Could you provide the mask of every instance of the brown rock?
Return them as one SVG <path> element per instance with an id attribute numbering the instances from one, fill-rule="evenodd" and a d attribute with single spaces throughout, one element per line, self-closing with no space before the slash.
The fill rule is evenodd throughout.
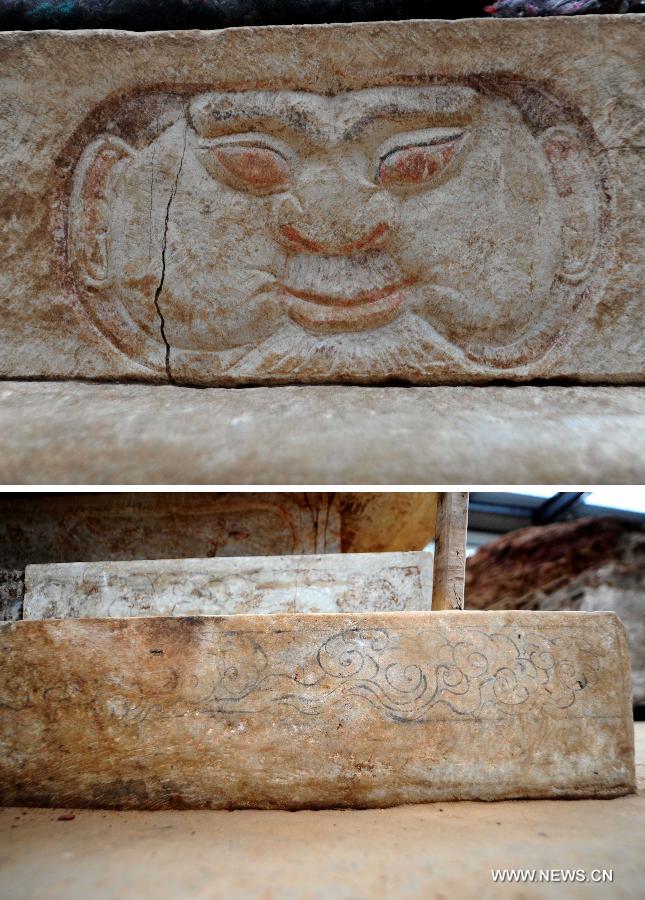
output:
<path id="1" fill-rule="evenodd" d="M 441 799 L 481 799 L 613 796 L 633 792 L 635 782 L 628 660 L 624 630 L 611 613 L 461 612 L 315 615 L 29 621 L 0 624 L 0 648 L 4 668 L 0 691 L 0 803 L 123 808 L 248 807 L 295 809 L 313 807 L 373 807 Z"/>
<path id="2" fill-rule="evenodd" d="M 589 517 L 556 524 L 515 530 L 486 544 L 467 560 L 465 589 L 468 607 L 474 609 L 534 609 L 545 608 L 540 598 L 566 588 L 580 574 L 609 562 L 631 562 L 636 547 L 645 545 L 645 532 L 638 526 L 615 519 Z"/>

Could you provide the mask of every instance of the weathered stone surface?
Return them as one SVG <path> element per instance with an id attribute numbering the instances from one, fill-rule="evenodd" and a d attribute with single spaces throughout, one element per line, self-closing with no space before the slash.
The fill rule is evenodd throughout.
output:
<path id="1" fill-rule="evenodd" d="M 330 554 L 319 556 L 287 556 L 60 564 L 26 566 L 23 619 L 38 619 L 77 617 L 179 616 L 238 614 L 319 613 L 419 610 L 430 610 L 432 603 L 432 554 L 419 553 Z"/>
<path id="2" fill-rule="evenodd" d="M 4 495 L 0 498 L 0 570 L 22 570 L 29 564 L 142 560 L 203 557 L 264 556 L 422 549 L 434 538 L 435 492 L 388 492 L 380 495 L 351 492 L 250 492 L 140 492 Z"/>
<path id="3" fill-rule="evenodd" d="M 336 386 L 190 390 L 171 386 L 4 383 L 0 384 L 0 483 L 20 484 L 64 483 L 109 484 L 372 484 L 645 483 L 645 389 L 640 387 L 507 387 L 369 388 Z M 160 556 L 179 555 L 170 550 Z"/>
<path id="4" fill-rule="evenodd" d="M 4 495 L 0 502 L 0 567 L 24 571 L 26 565 L 33 564 L 182 557 L 261 556 L 280 554 L 305 554 L 336 553 L 340 551 L 341 495 L 321 492 L 223 492 L 74 494 Z M 396 494 L 392 494 L 392 514 L 397 510 Z"/>
<path id="5" fill-rule="evenodd" d="M 373 383 L 400 379 L 419 384 L 560 378 L 582 381 L 643 381 L 645 357 L 637 191 L 641 91 L 638 15 L 544 21 L 434 21 L 142 34 L 122 32 L 18 32 L 0 35 L 3 94 L 0 169 L 4 226 L 0 375 L 14 377 L 131 379 L 213 385 L 325 382 Z"/>
<path id="6" fill-rule="evenodd" d="M 24 571 L 16 569 L 9 569 L 0 567 L 0 621 L 7 620 L 16 620 L 22 618 L 24 587 Z"/>
<path id="7" fill-rule="evenodd" d="M 645 571 L 645 529 L 642 525 L 609 517 L 585 517 L 576 520 L 514 530 L 487 543 L 467 560 L 465 581 L 469 609 L 554 609 L 567 608 L 567 604 L 549 605 L 548 597 L 557 594 L 575 594 L 571 587 L 577 577 L 611 563 L 637 567 Z M 574 599 L 570 596 L 569 609 Z"/>
<path id="8" fill-rule="evenodd" d="M 356 492 L 338 494 L 341 511 L 341 545 L 344 552 L 385 552 L 423 549 L 435 536 L 437 513 L 437 494 L 433 492 Z"/>
<path id="9" fill-rule="evenodd" d="M 634 707 L 645 707 L 645 566 L 636 564 L 609 563 L 586 569 L 578 576 L 569 580 L 563 578 L 549 586 L 549 590 L 528 591 L 518 603 L 514 604 L 507 597 L 503 605 L 494 608 L 518 608 L 546 611 L 554 610 L 613 611 L 619 616 L 626 630 L 631 659 L 632 692 Z"/>
<path id="10" fill-rule="evenodd" d="M 619 616 L 626 630 L 631 659 L 632 685 L 633 702 L 635 706 L 645 706 L 645 569 L 639 569 L 609 565 L 579 580 L 578 590 L 582 595 L 578 608 L 585 611 L 611 610 Z"/>
<path id="11" fill-rule="evenodd" d="M 0 802 L 7 804 L 111 807 L 115 808 L 383 806 L 440 799 L 615 796 L 633 791 L 635 782 L 628 657 L 623 627 L 612 613 L 450 612 L 363 613 L 359 614 L 28 621 L 0 624 L 0 642 L 4 671 L 0 697 L 5 713 L 0 721 Z"/>

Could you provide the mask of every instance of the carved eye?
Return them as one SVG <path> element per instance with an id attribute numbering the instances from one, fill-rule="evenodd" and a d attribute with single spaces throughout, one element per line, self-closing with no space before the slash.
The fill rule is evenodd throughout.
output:
<path id="1" fill-rule="evenodd" d="M 458 150 L 461 142 L 462 134 L 442 143 L 412 144 L 397 147 L 381 158 L 378 171 L 378 179 L 383 186 L 407 186 L 422 185 L 430 181 L 450 163 Z"/>
<path id="2" fill-rule="evenodd" d="M 275 149 L 261 145 L 225 143 L 210 148 L 207 152 L 210 158 L 203 159 L 207 169 L 237 189 L 266 193 L 282 189 L 286 186 L 290 175 L 290 168 L 287 159 Z"/>

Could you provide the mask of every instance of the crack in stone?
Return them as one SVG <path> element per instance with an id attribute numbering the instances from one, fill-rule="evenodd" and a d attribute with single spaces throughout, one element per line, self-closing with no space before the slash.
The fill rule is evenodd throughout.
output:
<path id="1" fill-rule="evenodd" d="M 165 346 L 165 368 L 168 381 L 171 385 L 175 383 L 172 374 L 170 362 L 170 357 L 171 347 L 167 339 L 165 328 L 165 318 L 161 310 L 159 301 L 161 293 L 163 289 L 165 278 L 167 237 L 170 211 L 172 203 L 176 194 L 185 156 L 187 140 L 187 129 L 185 129 L 183 147 L 179 165 L 173 186 L 168 201 L 165 214 L 162 249 L 162 266 L 160 279 L 155 291 L 154 304 L 156 311 L 160 321 L 160 333 Z"/>

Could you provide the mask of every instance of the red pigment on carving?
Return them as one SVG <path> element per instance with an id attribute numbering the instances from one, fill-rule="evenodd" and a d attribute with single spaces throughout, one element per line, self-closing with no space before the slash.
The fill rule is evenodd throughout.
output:
<path id="1" fill-rule="evenodd" d="M 385 298 L 398 291 L 410 286 L 415 282 L 411 278 L 393 285 L 379 289 L 358 293 L 349 297 L 343 298 L 336 296 L 319 294 L 312 292 L 298 290 L 294 288 L 283 288 L 290 294 L 304 300 L 321 305 L 339 307 L 352 307 L 372 303 Z"/>
<path id="2" fill-rule="evenodd" d="M 255 187 L 264 188 L 275 187 L 287 182 L 289 175 L 289 168 L 286 162 L 280 155 L 269 149 L 257 147 L 219 147 L 215 152 L 218 160 L 229 173 Z"/>
<path id="3" fill-rule="evenodd" d="M 318 243 L 304 236 L 295 228 L 289 225 L 281 225 L 280 230 L 283 235 L 291 241 L 313 252 L 322 252 L 323 250 L 322 246 Z"/>
<path id="4" fill-rule="evenodd" d="M 363 249 L 373 243 L 389 230 L 389 225 L 385 223 L 381 223 L 376 226 L 362 239 L 356 242 L 352 245 L 352 249 L 357 250 Z"/>
<path id="5" fill-rule="evenodd" d="M 366 235 L 348 244 L 342 244 L 326 248 L 319 242 L 313 240 L 300 233 L 295 227 L 288 225 L 281 225 L 280 230 L 284 237 L 303 248 L 313 252 L 323 253 L 325 252 L 341 254 L 347 254 L 365 249 L 372 244 L 388 231 L 389 227 L 388 223 L 379 223 Z"/>
<path id="6" fill-rule="evenodd" d="M 439 148 L 415 146 L 406 147 L 392 154 L 380 163 L 379 176 L 382 185 L 415 184 L 420 183 L 432 177 L 442 168 L 450 162 L 456 150 L 456 143 Z"/>

